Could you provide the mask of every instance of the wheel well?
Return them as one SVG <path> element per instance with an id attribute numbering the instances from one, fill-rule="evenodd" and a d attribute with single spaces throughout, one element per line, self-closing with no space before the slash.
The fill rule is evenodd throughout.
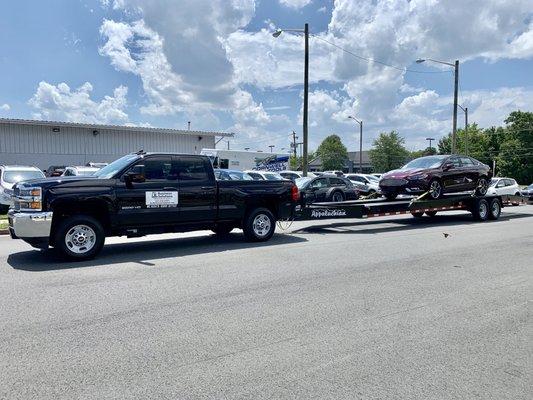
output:
<path id="1" fill-rule="evenodd" d="M 245 217 L 253 210 L 259 208 L 265 208 L 269 210 L 273 214 L 276 219 L 278 219 L 279 215 L 278 205 L 274 202 L 264 201 L 265 202 L 260 202 L 249 204 L 246 208 L 246 210 L 244 216 Z"/>
<path id="2" fill-rule="evenodd" d="M 69 200 L 56 203 L 52 205 L 53 217 L 51 235 L 51 242 L 53 239 L 55 231 L 62 220 L 74 215 L 87 215 L 93 217 L 101 223 L 106 233 L 110 232 L 111 225 L 108 208 L 106 202 L 95 200 L 79 201 L 73 200 Z"/>

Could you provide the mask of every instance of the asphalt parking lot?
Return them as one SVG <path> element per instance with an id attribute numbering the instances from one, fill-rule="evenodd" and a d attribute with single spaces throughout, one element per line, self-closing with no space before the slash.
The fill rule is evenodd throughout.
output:
<path id="1" fill-rule="evenodd" d="M 82 263 L 59 262 L 53 253 L 35 251 L 22 242 L 0 237 L 0 335 L 0 399 L 109 399 L 113 398 L 226 399 L 527 399 L 532 394 L 531 363 L 533 268 L 533 205 L 505 209 L 499 221 L 475 224 L 467 213 L 457 213 L 418 220 L 408 217 L 333 222 L 295 223 L 286 233 L 280 232 L 267 244 L 244 243 L 238 230 L 225 240 L 206 232 L 131 239 L 110 238 L 99 259 Z"/>

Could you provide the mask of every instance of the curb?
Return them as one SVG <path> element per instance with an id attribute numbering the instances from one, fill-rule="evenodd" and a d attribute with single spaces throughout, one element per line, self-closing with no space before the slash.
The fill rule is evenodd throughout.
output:
<path id="1" fill-rule="evenodd" d="M 9 235 L 9 229 L 0 229 L 0 235 Z"/>

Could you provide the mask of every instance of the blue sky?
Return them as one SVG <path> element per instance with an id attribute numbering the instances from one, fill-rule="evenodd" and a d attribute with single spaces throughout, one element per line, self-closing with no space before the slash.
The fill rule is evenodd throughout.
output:
<path id="1" fill-rule="evenodd" d="M 533 110 L 533 11 L 529 1 L 511 0 L 507 2 L 473 1 L 458 8 L 455 1 L 408 1 L 232 0 L 58 0 L 51 2 L 21 0 L 0 3 L 0 117 L 49 119 L 82 122 L 148 125 L 158 127 L 185 128 L 189 120 L 196 129 L 231 131 L 237 133 L 232 148 L 250 147 L 265 150 L 270 143 L 286 149 L 291 131 L 301 132 L 303 41 L 299 35 L 285 33 L 275 40 L 270 34 L 276 27 L 299 28 L 307 21 L 315 37 L 311 37 L 310 145 L 315 148 L 326 135 L 338 133 L 350 150 L 358 146 L 354 125 L 347 115 L 355 115 L 365 121 L 364 148 L 382 131 L 397 129 L 411 149 L 423 147 L 427 136 L 440 137 L 451 130 L 451 102 L 453 75 L 436 65 L 412 63 L 421 56 L 450 61 L 460 59 L 461 104 L 470 108 L 470 120 L 484 127 L 502 123 L 506 115 L 514 109 Z M 355 54 L 421 73 L 411 73 L 358 59 L 328 44 L 325 39 Z"/>

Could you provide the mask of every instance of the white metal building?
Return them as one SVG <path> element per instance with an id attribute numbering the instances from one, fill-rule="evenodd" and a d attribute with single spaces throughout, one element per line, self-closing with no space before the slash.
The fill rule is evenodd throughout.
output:
<path id="1" fill-rule="evenodd" d="M 88 162 L 110 162 L 124 155 L 141 149 L 154 152 L 171 152 L 193 154 L 199 154 L 202 148 L 215 148 L 215 136 L 232 137 L 233 133 L 212 132 L 143 127 L 85 124 L 62 122 L 12 119 L 0 119 L 0 164 L 34 165 L 44 170 L 52 165 L 84 165 Z"/>

